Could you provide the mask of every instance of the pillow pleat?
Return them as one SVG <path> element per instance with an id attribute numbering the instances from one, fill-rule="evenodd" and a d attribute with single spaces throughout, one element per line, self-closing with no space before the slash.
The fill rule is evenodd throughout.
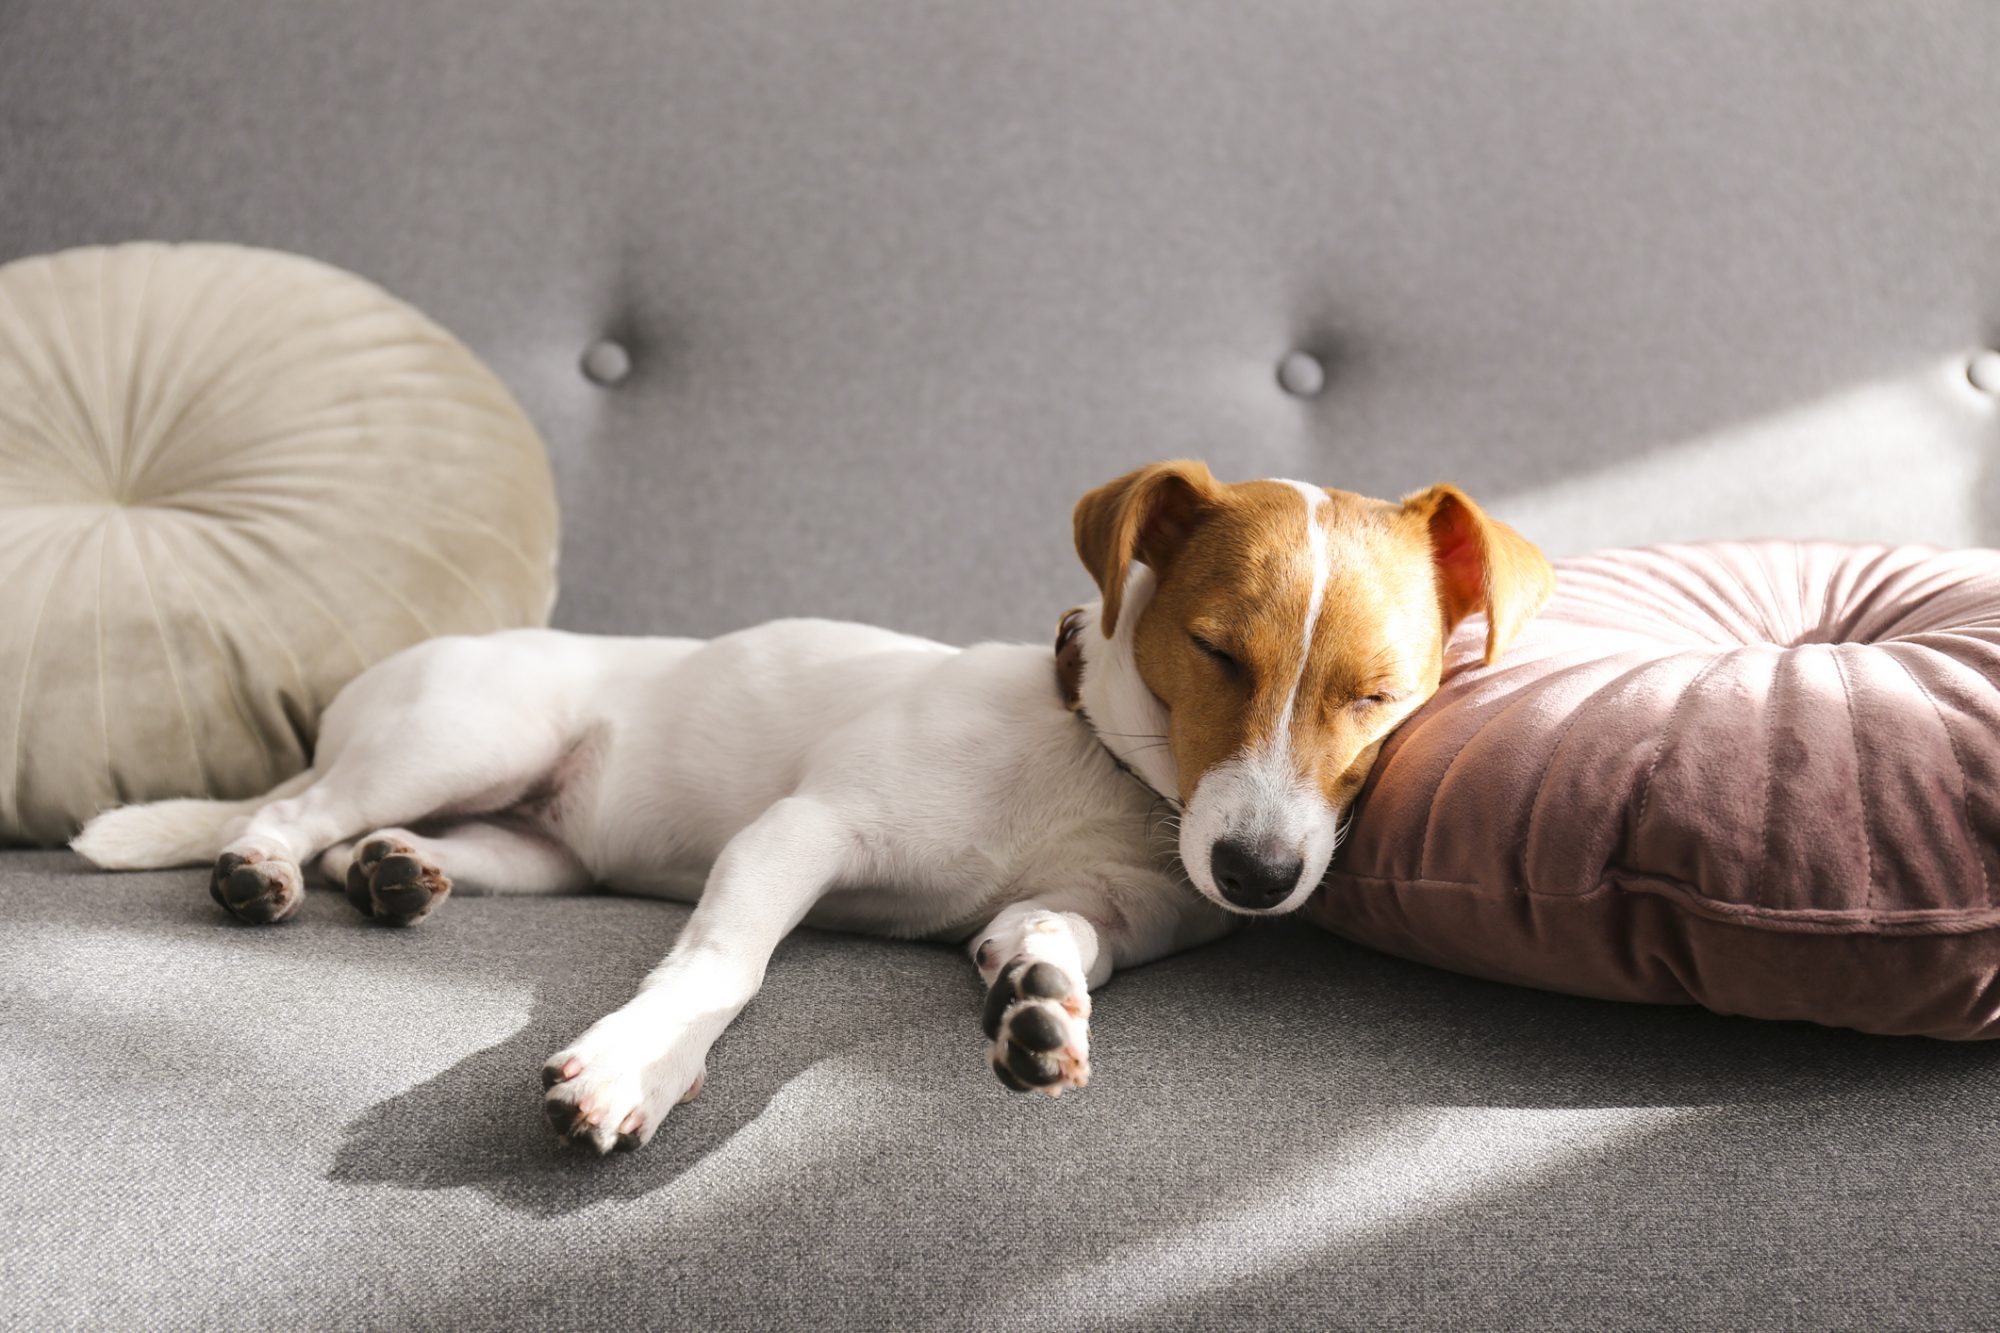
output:
<path id="1" fill-rule="evenodd" d="M 307 763 L 319 712 L 365 666 L 427 636 L 545 624 L 554 598 L 557 512 L 546 452 L 532 424 L 490 370 L 441 327 L 364 280 L 310 259 L 228 245 L 145 243 L 74 250 L 0 266 L 0 595 L 9 614 L 0 619 L 0 839 L 65 840 L 84 818 L 111 804 L 184 795 L 244 796 L 265 790 Z"/>

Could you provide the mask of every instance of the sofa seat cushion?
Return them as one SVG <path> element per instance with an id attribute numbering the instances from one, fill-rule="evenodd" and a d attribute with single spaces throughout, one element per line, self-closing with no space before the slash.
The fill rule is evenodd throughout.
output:
<path id="1" fill-rule="evenodd" d="M 1476 667 L 1482 625 L 1455 636 L 1445 687 L 1387 741 L 1364 795 L 1353 832 L 1310 910 L 1322 923 L 1358 941 L 1422 961 L 1496 979 L 1621 1000 L 1699 1003 L 1724 1012 L 1960 1039 L 2000 1034 L 2000 891 L 1995 867 L 2000 795 L 2000 552 L 1762 542 L 1611 551 L 1560 563 L 1556 597 L 1498 666 Z"/>

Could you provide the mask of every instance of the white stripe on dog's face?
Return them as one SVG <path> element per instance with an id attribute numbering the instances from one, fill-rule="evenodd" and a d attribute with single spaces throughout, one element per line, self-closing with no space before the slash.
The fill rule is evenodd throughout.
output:
<path id="1" fill-rule="evenodd" d="M 1299 687 L 1312 651 L 1316 629 L 1323 609 L 1330 569 L 1329 545 L 1326 532 L 1321 523 L 1321 512 L 1328 502 L 1325 490 L 1306 483 L 1288 480 L 1282 483 L 1299 491 L 1305 502 L 1306 547 L 1310 563 L 1310 592 L 1300 634 L 1296 663 L 1280 717 L 1276 746 L 1290 762 L 1292 739 L 1292 716 L 1296 708 Z"/>
<path id="2" fill-rule="evenodd" d="M 1303 509 L 1298 540 L 1282 563 L 1290 566 L 1286 581 L 1304 586 L 1303 610 L 1294 621 L 1285 689 L 1272 726 L 1234 757 L 1204 772 L 1188 802 L 1180 838 L 1183 862 L 1198 889 L 1240 912 L 1276 913 L 1295 907 L 1323 875 L 1337 841 L 1338 817 L 1297 755 L 1295 727 L 1300 691 L 1313 652 L 1331 569 L 1330 543 L 1322 520 L 1328 497 L 1323 489 L 1292 480 L 1281 482 L 1299 494 Z M 1215 846 L 1225 842 L 1244 849 L 1247 877 L 1264 877 L 1266 867 L 1276 866 L 1272 887 L 1260 893 L 1238 880 L 1216 864 Z M 1263 899 L 1279 890 L 1286 866 L 1297 866 L 1289 887 L 1272 902 Z"/>

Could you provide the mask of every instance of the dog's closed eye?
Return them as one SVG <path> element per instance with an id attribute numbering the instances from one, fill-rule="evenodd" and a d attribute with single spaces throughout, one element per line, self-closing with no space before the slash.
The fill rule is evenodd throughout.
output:
<path id="1" fill-rule="evenodd" d="M 1189 637 L 1196 648 L 1213 662 L 1231 679 L 1241 679 L 1245 673 L 1245 668 L 1239 660 L 1228 652 L 1200 635 L 1191 633 Z"/>

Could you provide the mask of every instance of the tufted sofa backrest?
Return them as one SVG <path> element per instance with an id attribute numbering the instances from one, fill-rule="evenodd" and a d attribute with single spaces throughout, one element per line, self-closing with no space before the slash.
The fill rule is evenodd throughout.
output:
<path id="1" fill-rule="evenodd" d="M 1068 507 L 1087 486 L 1154 456 L 1201 454 L 1224 476 L 1287 475 L 1384 495 L 1454 479 L 1554 552 L 1669 538 L 1776 535 L 1966 543 L 2000 541 L 2000 363 L 1975 359 L 2000 336 L 2000 7 L 1983 0 L 1685 0 L 1675 3 L 1353 0 L 917 4 L 901 0 L 12 0 L 0 6 L 0 257 L 133 237 L 229 240 L 304 252 L 372 277 L 457 331 L 512 385 L 552 445 L 566 521 L 562 623 L 581 628 L 706 633 L 784 613 L 850 616 L 950 638 L 1042 637 L 1088 584 L 1069 551 Z"/>

